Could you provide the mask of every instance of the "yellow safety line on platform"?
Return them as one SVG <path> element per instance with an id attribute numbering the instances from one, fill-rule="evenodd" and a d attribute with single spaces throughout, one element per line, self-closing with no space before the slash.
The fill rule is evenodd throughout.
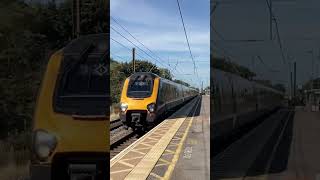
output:
<path id="1" fill-rule="evenodd" d="M 165 180 L 169 180 L 171 177 L 176 164 L 178 161 L 180 154 L 182 150 L 183 145 L 188 133 L 193 121 L 194 117 L 191 117 L 191 118 L 188 125 L 182 138 L 177 148 L 174 156 L 163 178 Z M 195 109 L 197 109 L 199 104 L 199 101 L 198 103 Z M 195 111 L 193 114 L 194 115 Z"/>
<path id="2" fill-rule="evenodd" d="M 164 121 L 162 122 L 150 131 L 144 135 L 136 141 L 122 151 L 111 159 L 110 162 L 110 168 L 125 155 L 132 149 L 135 147 L 147 137 L 154 132 L 166 122 L 167 121 Z"/>
<path id="3" fill-rule="evenodd" d="M 176 133 L 182 124 L 184 122 L 185 118 L 178 118 L 176 121 L 167 132 L 159 141 L 158 143 L 154 145 L 150 151 L 145 156 L 136 166 L 126 177 L 125 179 L 136 180 L 146 179 L 147 178 L 159 159 L 169 143 Z"/>

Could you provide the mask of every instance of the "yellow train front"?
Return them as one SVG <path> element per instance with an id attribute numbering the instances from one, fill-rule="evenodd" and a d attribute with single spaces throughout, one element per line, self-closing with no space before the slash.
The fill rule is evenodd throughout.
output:
<path id="1" fill-rule="evenodd" d="M 84 36 L 74 40 L 64 48 L 53 54 L 49 60 L 46 71 L 44 75 L 35 110 L 33 125 L 33 147 L 32 158 L 30 169 L 31 179 L 75 179 L 87 177 L 95 179 L 106 179 L 109 160 L 109 135 L 108 126 L 109 118 L 106 111 L 109 107 L 109 88 L 108 86 L 109 76 L 107 71 L 109 54 L 108 36 L 104 34 Z"/>
<path id="2" fill-rule="evenodd" d="M 139 72 L 132 75 L 125 80 L 122 91 L 121 95 L 120 110 L 121 108 L 120 118 L 124 125 L 131 128 L 136 131 L 140 130 L 145 131 L 158 123 L 160 119 L 170 111 L 182 105 L 193 98 L 198 95 L 198 91 L 192 88 L 174 82 L 160 77 L 152 73 L 144 72 Z"/>

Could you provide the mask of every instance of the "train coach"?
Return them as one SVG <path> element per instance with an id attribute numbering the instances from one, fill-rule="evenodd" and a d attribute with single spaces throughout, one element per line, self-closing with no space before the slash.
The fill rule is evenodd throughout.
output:
<path id="1" fill-rule="evenodd" d="M 249 124 L 266 115 L 271 113 L 283 105 L 284 93 L 275 89 L 263 85 L 243 78 L 237 75 L 217 69 L 212 69 L 213 73 L 212 78 L 211 95 L 212 97 L 211 104 L 213 115 L 213 126 L 211 130 L 213 131 L 213 138 L 226 137 L 237 130 Z"/>
<path id="2" fill-rule="evenodd" d="M 84 36 L 74 40 L 65 47 L 52 55 L 49 60 L 42 82 L 38 97 L 33 120 L 32 158 L 30 168 L 31 179 L 72 179 L 83 176 L 85 174 L 91 179 L 103 179 L 107 178 L 106 171 L 109 167 L 108 163 L 109 151 L 109 139 L 107 111 L 109 107 L 109 90 L 108 83 L 109 79 L 108 66 L 109 53 L 108 34 L 97 34 Z"/>
<path id="3" fill-rule="evenodd" d="M 132 75 L 125 80 L 122 91 L 121 96 L 120 111 L 120 118 L 124 125 L 138 131 L 144 131 L 152 127 L 169 111 L 181 105 L 195 97 L 200 93 L 197 90 L 174 82 L 160 77 L 152 73 L 144 72 L 139 72 Z"/>

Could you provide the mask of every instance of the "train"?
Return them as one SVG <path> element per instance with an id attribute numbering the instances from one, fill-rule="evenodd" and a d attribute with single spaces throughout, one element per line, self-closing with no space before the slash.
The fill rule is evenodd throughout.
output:
<path id="1" fill-rule="evenodd" d="M 158 76 L 158 75 L 148 72 L 138 72 L 133 74 L 124 81 L 124 83 L 121 94 L 120 103 L 120 118 L 124 125 L 129 128 L 133 129 L 135 131 L 145 131 L 151 128 L 157 124 L 161 119 L 166 114 L 171 111 L 175 108 L 182 105 L 195 97 L 199 94 L 198 90 L 169 80 Z"/>
<path id="2" fill-rule="evenodd" d="M 30 173 L 31 179 L 72 179 L 83 176 L 85 174 L 91 179 L 106 179 L 109 166 L 109 121 L 108 112 L 110 99 L 109 78 L 109 38 L 108 34 L 94 34 L 82 36 L 73 40 L 63 48 L 55 52 L 49 59 L 38 94 L 33 120 L 32 131 L 32 153 L 30 169 Z"/>
<path id="3" fill-rule="evenodd" d="M 234 74 L 217 69 L 211 67 L 211 101 L 210 103 L 213 123 L 211 129 L 214 140 L 220 139 L 224 139 L 240 129 L 275 111 L 283 106 L 284 92 L 275 89 L 244 78 Z"/>

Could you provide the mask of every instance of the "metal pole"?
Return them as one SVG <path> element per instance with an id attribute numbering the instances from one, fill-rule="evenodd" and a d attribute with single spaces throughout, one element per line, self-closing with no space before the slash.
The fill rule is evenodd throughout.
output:
<path id="1" fill-rule="evenodd" d="M 80 0 L 77 0 L 77 5 L 76 3 L 77 8 L 76 6 L 77 10 L 77 34 L 76 32 L 78 38 L 80 35 Z"/>
<path id="2" fill-rule="evenodd" d="M 294 62 L 294 97 L 296 97 L 296 62 Z"/>
<path id="3" fill-rule="evenodd" d="M 292 99 L 293 95 L 293 83 L 292 70 L 290 73 L 290 96 Z"/>
<path id="4" fill-rule="evenodd" d="M 74 11 L 75 7 L 74 9 L 75 4 L 75 0 L 73 0 L 72 3 L 72 11 L 71 9 L 72 17 L 72 38 L 74 38 L 76 33 L 75 32 L 75 22 L 74 13 L 75 9 Z"/>
<path id="5" fill-rule="evenodd" d="M 136 72 L 135 65 L 135 48 L 133 48 L 132 51 L 132 55 L 133 69 L 134 74 Z"/>
<path id="6" fill-rule="evenodd" d="M 270 8 L 269 9 L 269 13 L 270 15 L 269 20 L 270 34 L 270 39 L 271 41 L 273 37 L 273 33 L 272 30 L 273 30 L 272 27 L 273 29 L 272 25 L 272 21 L 273 19 L 272 14 L 273 16 L 272 11 L 272 0 L 269 0 Z"/>
<path id="7" fill-rule="evenodd" d="M 313 50 L 312 53 L 312 77 L 314 80 L 314 59 Z"/>
<path id="8" fill-rule="evenodd" d="M 203 80 L 201 83 L 201 91 L 203 94 Z"/>

